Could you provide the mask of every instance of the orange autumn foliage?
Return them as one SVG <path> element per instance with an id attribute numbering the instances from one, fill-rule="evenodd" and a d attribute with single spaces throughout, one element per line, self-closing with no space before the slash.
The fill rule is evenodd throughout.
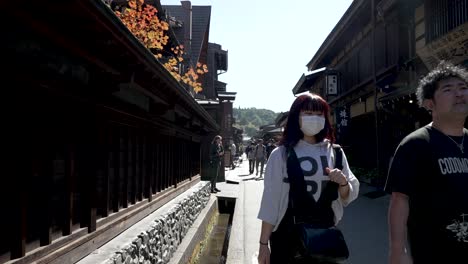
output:
<path id="1" fill-rule="evenodd" d="M 156 8 L 148 4 L 144 4 L 144 0 L 128 0 L 128 7 L 122 12 L 117 11 L 116 14 L 132 33 L 149 49 L 157 49 L 162 50 L 168 42 L 169 38 L 166 34 L 166 32 L 169 28 L 169 24 L 166 22 L 159 19 L 156 14 L 158 12 Z M 157 54 L 159 59 L 162 54 Z"/>
<path id="2" fill-rule="evenodd" d="M 118 11 L 115 12 L 116 14 L 127 27 L 148 49 L 157 50 L 154 55 L 158 59 L 163 58 L 162 52 L 167 44 L 168 44 L 169 38 L 165 32 L 169 30 L 169 23 L 159 19 L 157 15 L 157 10 L 154 6 L 144 3 L 144 0 L 127 0 L 127 6 L 122 12 Z M 181 72 L 184 51 L 182 45 L 170 49 L 172 50 L 173 55 L 169 57 L 167 61 L 163 65 L 177 81 L 181 81 L 193 88 L 196 93 L 200 92 L 202 89 L 202 84 L 196 80 L 198 80 L 200 75 L 205 74 L 208 70 L 206 65 L 198 63 L 195 69 L 191 67 L 184 73 Z"/>
<path id="3" fill-rule="evenodd" d="M 192 87 L 196 93 L 202 91 L 202 83 L 198 82 L 199 76 L 204 74 L 208 72 L 208 68 L 205 64 L 197 63 L 195 70 L 193 67 L 189 67 L 187 71 L 183 74 L 181 74 L 181 70 L 180 68 L 182 64 L 184 51 L 182 45 L 170 49 L 176 56 L 171 58 L 163 65 L 178 81 L 182 81 L 186 84 Z"/>

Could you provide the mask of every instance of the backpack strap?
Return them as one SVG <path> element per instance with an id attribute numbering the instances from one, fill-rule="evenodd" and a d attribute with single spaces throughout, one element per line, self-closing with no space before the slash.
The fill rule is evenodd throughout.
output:
<path id="1" fill-rule="evenodd" d="M 335 165 L 334 167 L 340 170 L 344 169 L 343 168 L 343 161 L 342 163 L 343 158 L 343 154 L 341 146 L 337 144 L 333 144 L 332 146 L 335 153 Z"/>

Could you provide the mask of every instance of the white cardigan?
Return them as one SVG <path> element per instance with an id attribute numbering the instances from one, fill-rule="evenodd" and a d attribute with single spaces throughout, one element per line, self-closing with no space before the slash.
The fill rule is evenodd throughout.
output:
<path id="1" fill-rule="evenodd" d="M 289 188 L 289 183 L 285 183 L 283 179 L 288 177 L 286 165 L 286 150 L 284 146 L 281 146 L 272 151 L 267 163 L 264 180 L 264 187 L 262 199 L 258 217 L 261 220 L 274 225 L 273 231 L 276 230 L 285 214 L 288 206 Z M 294 148 L 299 160 L 302 158 L 301 167 L 304 171 L 315 172 L 315 174 L 310 176 L 304 175 L 306 180 L 321 178 L 318 184 L 323 180 L 328 180 L 327 176 L 323 175 L 322 166 L 319 165 L 314 168 L 311 162 L 307 162 L 307 159 L 311 160 L 312 158 L 316 161 L 326 158 L 330 168 L 334 167 L 335 156 L 332 146 L 328 140 L 315 144 L 311 144 L 301 139 Z M 332 207 L 334 214 L 335 226 L 340 221 L 343 215 L 343 207 L 347 205 L 358 197 L 359 189 L 359 182 L 350 169 L 345 155 L 343 151 L 343 173 L 347 178 L 350 189 L 348 199 L 342 199 L 339 194 L 338 199 L 332 202 Z M 318 200 L 321 189 L 319 185 L 319 192 L 314 195 L 315 199 Z"/>

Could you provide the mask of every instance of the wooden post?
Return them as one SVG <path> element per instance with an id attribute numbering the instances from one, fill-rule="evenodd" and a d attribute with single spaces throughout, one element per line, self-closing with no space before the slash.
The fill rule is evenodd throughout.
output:
<path id="1" fill-rule="evenodd" d="M 172 162 L 171 166 L 172 172 L 171 177 L 172 175 L 172 186 L 173 184 L 176 189 L 180 172 L 180 167 L 182 158 L 180 154 L 180 143 L 178 140 L 174 140 L 173 143 L 172 153 L 171 158 L 172 156 L 171 162 Z"/>
<path id="2" fill-rule="evenodd" d="M 142 199 L 142 181 L 141 183 L 142 169 L 141 165 L 142 161 L 142 153 L 141 155 L 142 147 L 142 136 L 139 130 L 135 130 L 135 148 L 134 173 L 135 171 L 134 178 L 134 189 L 135 197 L 136 201 L 141 201 Z"/>
<path id="3" fill-rule="evenodd" d="M 168 147 L 169 157 L 169 186 L 167 187 L 176 187 L 175 179 L 174 160 L 176 156 L 175 155 L 175 146 L 176 146 L 175 142 L 171 136 L 170 138 Z"/>
<path id="4" fill-rule="evenodd" d="M 176 166 L 178 165 L 176 161 L 175 160 L 177 156 L 176 153 L 177 153 L 177 149 L 180 144 L 175 138 L 171 137 L 170 140 L 170 146 L 174 146 L 171 148 L 172 147 L 169 148 L 170 154 L 169 153 L 170 161 L 170 185 L 174 187 L 175 188 L 177 188 L 177 170 Z"/>
<path id="5" fill-rule="evenodd" d="M 137 187 L 137 174 L 136 176 L 137 170 L 137 150 L 138 142 L 137 144 L 138 139 L 136 131 L 132 128 L 133 129 L 129 129 L 128 146 L 129 151 L 128 164 L 128 177 L 129 179 L 128 184 L 130 195 L 130 203 L 135 205 L 136 201 Z"/>
<path id="6" fill-rule="evenodd" d="M 100 160 L 100 166 L 102 166 L 102 191 L 101 202 L 102 216 L 106 218 L 109 214 L 110 186 L 110 175 L 111 161 L 110 163 L 112 152 L 112 134 L 110 130 L 108 125 L 104 126 L 101 126 L 100 133 L 100 141 L 99 145 L 100 149 L 100 154 L 103 156 Z"/>
<path id="7" fill-rule="evenodd" d="M 185 158 L 185 168 L 184 173 L 185 173 L 184 177 L 189 179 L 190 181 L 191 179 L 190 162 L 190 154 L 191 156 L 190 149 L 190 142 L 185 142 L 184 148 Z"/>
<path id="8" fill-rule="evenodd" d="M 165 148 L 164 141 L 160 140 L 158 146 L 158 154 L 156 158 L 159 165 L 157 180 L 159 184 L 158 185 L 158 192 L 164 190 L 165 188 L 166 167 L 166 163 Z"/>
<path id="9" fill-rule="evenodd" d="M 149 202 L 150 202 L 152 201 L 153 187 L 154 163 L 153 157 L 154 151 L 154 142 L 152 138 L 148 132 L 146 135 L 145 145 L 146 145 L 145 149 L 145 153 L 146 153 L 144 158 L 145 162 L 145 172 L 146 170 L 145 177 L 146 184 L 145 186 L 146 198 L 147 196 Z"/>
<path id="10" fill-rule="evenodd" d="M 122 165 L 121 166 L 122 146 L 122 131 L 120 127 L 115 127 L 112 131 L 113 134 L 112 139 L 112 156 L 113 178 L 113 185 L 112 204 L 112 208 L 113 212 L 118 212 L 120 207 L 120 193 L 121 179 L 120 177 Z"/>
<path id="11" fill-rule="evenodd" d="M 80 165 L 80 178 L 81 200 L 81 208 L 80 227 L 88 227 L 88 232 L 92 232 L 96 230 L 96 220 L 97 222 L 96 213 L 97 208 L 96 197 L 97 199 L 96 190 L 96 183 L 98 163 L 97 159 L 100 156 L 97 154 L 98 150 L 97 146 L 98 138 L 98 134 L 96 126 L 91 127 L 86 127 L 85 122 L 83 122 L 83 131 L 81 131 L 81 135 L 79 155 Z"/>
<path id="12" fill-rule="evenodd" d="M 162 172 L 162 163 L 163 165 L 161 158 L 161 145 L 160 141 L 157 137 L 154 142 L 154 154 L 152 158 L 153 159 L 154 167 L 154 172 L 152 176 L 154 184 L 154 186 L 153 190 L 155 194 L 161 191 L 161 186 L 162 178 L 161 180 Z"/>
<path id="13" fill-rule="evenodd" d="M 94 121 L 94 125 L 91 130 L 89 136 L 89 140 L 88 140 L 90 144 L 88 149 L 92 154 L 88 157 L 92 158 L 86 163 L 90 166 L 87 168 L 90 185 L 88 186 L 89 200 L 89 206 L 90 214 L 88 220 L 88 232 L 92 232 L 96 231 L 97 225 L 97 219 L 98 197 L 97 189 L 98 187 L 98 177 L 102 177 L 104 167 L 103 162 L 103 144 L 102 139 L 103 129 L 97 114 L 97 112 L 93 112 Z"/>
<path id="14" fill-rule="evenodd" d="M 161 142 L 161 150 L 159 159 L 162 160 L 162 166 L 161 185 L 161 190 L 165 190 L 168 186 L 169 168 L 169 154 L 167 146 L 167 141 L 163 141 L 165 142 Z"/>
<path id="15" fill-rule="evenodd" d="M 39 188 L 38 197 L 40 201 L 41 214 L 37 216 L 40 224 L 39 228 L 40 246 L 44 246 L 49 245 L 52 241 L 51 213 L 51 203 L 53 190 L 52 188 L 53 184 L 52 180 L 52 176 L 54 172 L 53 167 L 53 157 L 49 150 L 43 149 L 47 152 L 42 158 L 37 157 L 38 167 L 35 168 L 40 170 L 33 173 L 38 173 L 39 177 L 38 178 L 39 181 L 37 186 L 33 186 L 33 188 Z"/>
<path id="16" fill-rule="evenodd" d="M 139 171 L 139 179 L 140 183 L 139 186 L 140 186 L 137 199 L 140 201 L 142 201 L 144 197 L 147 197 L 146 182 L 147 167 L 146 162 L 147 164 L 146 157 L 146 140 L 145 136 L 144 131 L 143 132 L 138 135 L 140 135 L 139 156 L 139 167 L 138 165 Z"/>
<path id="17" fill-rule="evenodd" d="M 35 112 L 26 114 L 21 111 L 19 113 L 15 111 L 15 120 L 20 122 L 7 125 L 5 130 L 8 134 L 3 137 L 11 141 L 6 144 L 4 151 L 8 156 L 7 162 L 3 165 L 6 170 L 5 175 L 8 175 L 8 179 L 2 180 L 0 197 L 2 204 L 1 209 L 6 208 L 2 223 L 7 223 L 3 230 L 7 230 L 6 238 L 10 251 L 10 258 L 13 259 L 24 257 L 26 253 L 27 225 L 27 217 L 29 213 L 28 202 L 31 189 L 32 163 L 31 146 L 34 141 L 30 134 L 29 124 L 33 121 L 39 119 L 34 118 Z M 30 95 L 23 98 L 26 100 L 25 105 L 30 105 L 29 99 L 34 96 Z"/>
<path id="18" fill-rule="evenodd" d="M 11 259 L 21 258 L 21 257 L 25 256 L 26 241 L 27 221 L 27 192 L 19 192 L 18 195 L 19 196 L 16 205 L 13 201 L 12 206 L 14 206 L 13 211 L 11 218 L 11 245 L 10 254 Z"/>
<path id="19" fill-rule="evenodd" d="M 124 126 L 123 130 L 123 134 L 121 150 L 121 169 L 122 191 L 121 195 L 122 199 L 122 205 L 123 209 L 128 207 L 128 203 L 129 181 L 128 173 L 129 167 L 129 153 L 130 151 L 128 145 L 129 147 L 129 128 Z"/>
<path id="20" fill-rule="evenodd" d="M 66 236 L 72 234 L 73 201 L 75 181 L 75 150 L 73 146 L 69 145 L 65 152 L 65 182 L 64 211 L 63 220 L 62 235 Z"/>

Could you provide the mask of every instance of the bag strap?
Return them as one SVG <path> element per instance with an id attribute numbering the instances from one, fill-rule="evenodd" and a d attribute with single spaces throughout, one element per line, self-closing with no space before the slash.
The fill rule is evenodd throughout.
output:
<path id="1" fill-rule="evenodd" d="M 296 180 L 302 181 L 300 180 L 304 180 L 304 177 L 302 169 L 301 169 L 299 161 L 297 155 L 292 146 L 288 146 L 286 149 L 286 160 L 288 176 L 288 182 L 290 183 L 292 182 L 292 178 L 291 173 L 294 169 L 294 173 L 298 175 L 300 177 Z M 303 185 L 302 183 L 301 181 L 301 185 Z M 288 166 L 291 165 L 293 166 Z"/>
<path id="2" fill-rule="evenodd" d="M 302 169 L 295 151 L 293 147 L 289 146 L 286 150 L 287 173 L 288 177 L 287 179 L 290 185 L 289 200 L 291 210 L 292 208 L 293 224 L 297 223 L 296 218 L 297 216 L 306 217 L 302 220 L 308 219 L 311 220 L 310 215 L 303 215 L 303 209 L 308 208 L 319 211 L 324 214 L 319 218 L 313 219 L 321 222 L 319 223 L 324 223 L 328 224 L 333 222 L 333 212 L 331 206 L 331 202 L 337 198 L 338 194 L 338 184 L 333 182 L 327 182 L 326 186 L 322 191 L 321 197 L 317 201 L 308 194 Z M 333 144 L 332 146 L 335 153 L 335 168 L 342 169 L 342 158 L 343 154 L 340 146 Z"/>
<path id="3" fill-rule="evenodd" d="M 288 202 L 290 207 L 292 211 L 293 223 L 296 224 L 296 214 L 295 210 L 297 210 L 296 206 L 296 202 L 302 201 L 300 195 L 301 193 L 298 187 L 302 187 L 306 188 L 304 183 L 300 182 L 304 180 L 303 173 L 301 168 L 296 154 L 292 146 L 288 146 L 286 149 L 286 153 L 287 173 L 288 177 L 287 179 L 290 185 L 289 197 Z M 293 178 L 292 174 L 296 174 L 299 177 Z"/>
<path id="4" fill-rule="evenodd" d="M 343 169 L 343 154 L 341 146 L 337 144 L 333 144 L 332 146 L 335 153 L 335 164 L 334 168 L 341 170 Z"/>

